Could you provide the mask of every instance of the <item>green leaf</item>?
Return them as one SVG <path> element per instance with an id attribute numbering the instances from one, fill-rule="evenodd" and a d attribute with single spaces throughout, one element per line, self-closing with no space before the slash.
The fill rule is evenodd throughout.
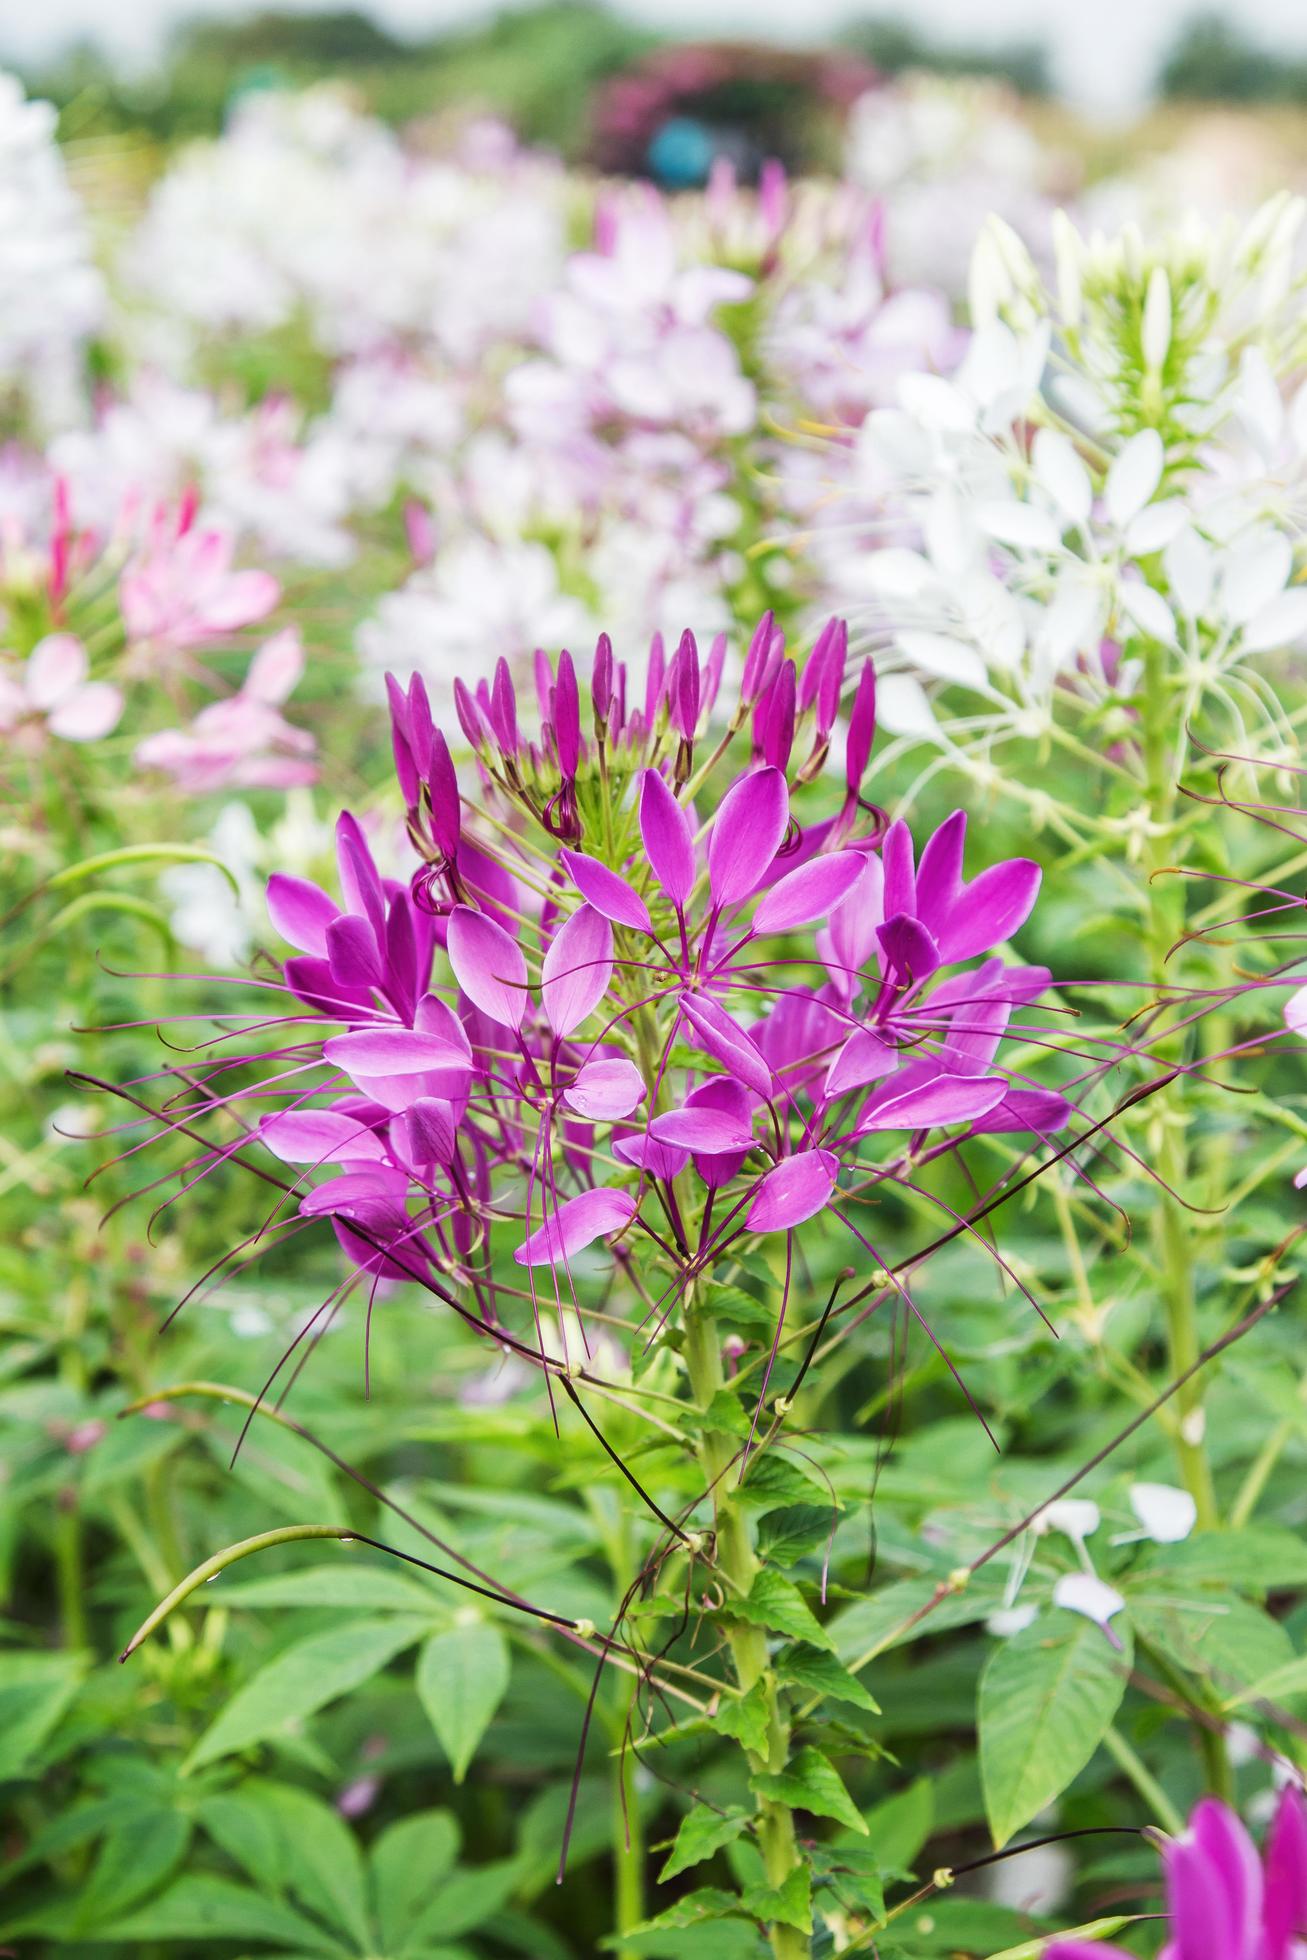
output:
<path id="1" fill-rule="evenodd" d="M 272 1660 L 240 1688 L 190 1754 L 187 1764 L 188 1771 L 291 1728 L 327 1703 L 361 1684 L 429 1630 L 426 1620 L 397 1618 L 356 1620 L 295 1642 Z"/>
<path id="2" fill-rule="evenodd" d="M 1204 1531 L 1176 1544 L 1156 1547 L 1144 1568 L 1131 1579 L 1132 1592 L 1137 1580 L 1175 1591 L 1190 1586 L 1210 1586 L 1227 1593 L 1232 1587 L 1262 1596 L 1269 1590 L 1307 1584 L 1307 1546 L 1297 1534 L 1281 1526 L 1246 1526 L 1236 1531 Z"/>
<path id="3" fill-rule="evenodd" d="M 479 1744 L 506 1691 L 511 1671 L 507 1644 L 497 1626 L 479 1619 L 456 1625 L 430 1638 L 423 1646 L 417 1669 L 418 1694 L 451 1766 L 455 1783 L 462 1782 Z"/>
<path id="4" fill-rule="evenodd" d="M 897 1875 L 878 1853 L 862 1845 L 815 1843 L 808 1852 L 814 1874 L 827 1881 L 841 1901 L 868 1914 L 876 1925 L 885 1919 L 884 1886 L 886 1874 Z"/>
<path id="5" fill-rule="evenodd" d="M 728 1615 L 805 1642 L 816 1647 L 829 1649 L 833 1646 L 830 1636 L 811 1611 L 797 1585 L 773 1568 L 764 1567 L 756 1574 L 747 1598 L 730 1600 L 725 1609 Z"/>
<path id="6" fill-rule="evenodd" d="M 817 1815 L 831 1818 L 862 1834 L 867 1834 L 867 1825 L 835 1769 L 818 1749 L 810 1746 L 800 1750 L 781 1772 L 759 1772 L 750 1779 L 750 1787 L 756 1794 Z"/>
<path id="7" fill-rule="evenodd" d="M 740 1288 L 732 1286 L 713 1286 L 710 1297 L 710 1308 L 714 1323 L 725 1323 L 745 1333 L 755 1333 L 770 1339 L 774 1331 L 775 1311 Z"/>
<path id="8" fill-rule="evenodd" d="M 399 1950 L 430 1905 L 433 1888 L 437 1890 L 454 1865 L 459 1849 L 459 1828 L 449 1812 L 429 1809 L 387 1827 L 373 1848 L 371 1858 L 373 1908 L 379 1923 L 384 1950 Z"/>
<path id="9" fill-rule="evenodd" d="M 785 1650 L 775 1661 L 775 1671 L 781 1681 L 829 1699 L 850 1703 L 872 1713 L 881 1713 L 879 1706 L 859 1680 L 832 1654 L 802 1644 Z"/>
<path id="10" fill-rule="evenodd" d="M 668 1929 L 679 1929 L 701 1925 L 738 1914 L 741 1902 L 732 1894 L 718 1888 L 700 1888 L 691 1892 L 660 1913 L 629 1930 L 637 1934 Z M 604 1945 L 614 1945 L 624 1943 L 615 1937 Z"/>
<path id="11" fill-rule="evenodd" d="M 756 1453 L 750 1460 L 746 1474 L 735 1491 L 736 1502 L 767 1511 L 779 1506 L 813 1503 L 829 1495 L 820 1482 L 801 1465 L 772 1448 Z"/>
<path id="12" fill-rule="evenodd" d="M 759 1678 L 745 1694 L 736 1696 L 723 1696 L 712 1722 L 715 1728 L 739 1741 L 748 1753 L 755 1755 L 766 1755 L 769 1720 L 765 1680 Z"/>
<path id="13" fill-rule="evenodd" d="M 317 1954 L 338 1955 L 344 1950 L 310 1921 L 280 1901 L 224 1879 L 201 1874 L 189 1874 L 129 1917 L 96 1929 L 96 1939 L 113 1942 L 192 1941 L 212 1939 L 273 1941 Z"/>
<path id="14" fill-rule="evenodd" d="M 659 1875 L 660 1882 L 665 1882 L 706 1859 L 739 1836 L 749 1826 L 750 1818 L 747 1812 L 735 1808 L 719 1811 L 697 1802 L 683 1819 L 668 1857 Z"/>
<path id="15" fill-rule="evenodd" d="M 523 1867 L 520 1859 L 508 1859 L 485 1865 L 457 1869 L 439 1888 L 410 1929 L 405 1942 L 406 1952 L 432 1941 L 455 1937 L 480 1925 L 499 1911 L 518 1885 Z"/>
<path id="16" fill-rule="evenodd" d="M 932 1578 L 911 1578 L 897 1581 L 837 1614 L 829 1624 L 834 1647 L 842 1660 L 856 1668 L 900 1642 L 939 1633 L 985 1619 L 999 1602 L 999 1592 L 982 1580 L 974 1581 L 965 1591 L 947 1593 L 934 1605 L 938 1587 Z M 921 1622 L 904 1630 L 915 1614 L 928 1604 L 932 1608 Z"/>
<path id="17" fill-rule="evenodd" d="M 898 1872 L 910 1869 L 934 1829 L 936 1805 L 934 1784 L 929 1777 L 920 1777 L 905 1789 L 882 1801 L 865 1814 L 869 1835 L 875 1846 L 881 1870 Z"/>
<path id="18" fill-rule="evenodd" d="M 706 1409 L 701 1412 L 687 1411 L 687 1425 L 697 1433 L 719 1433 L 745 1440 L 751 1433 L 751 1420 L 739 1397 L 729 1389 L 719 1387 Z"/>
<path id="19" fill-rule="evenodd" d="M 1276 1703 L 1307 1692 L 1307 1655 L 1303 1655 L 1280 1666 L 1231 1697 L 1227 1705 L 1232 1707 L 1249 1702 L 1261 1701 Z"/>
<path id="20" fill-rule="evenodd" d="M 833 1506 L 797 1505 L 768 1512 L 759 1520 L 758 1549 L 760 1556 L 783 1565 L 790 1565 L 829 1542 L 838 1516 Z"/>
<path id="21" fill-rule="evenodd" d="M 1054 1611 L 995 1648 L 980 1680 L 978 1712 L 981 1775 L 986 1809 L 996 1847 L 1000 1847 L 1071 1782 L 1092 1756 L 1123 1698 L 1130 1661 L 1129 1645 L 1120 1654 L 1111 1647 L 1100 1627 L 1079 1614 Z"/>
<path id="22" fill-rule="evenodd" d="M 0 1654 L 0 1781 L 19 1777 L 75 1695 L 85 1666 L 80 1656 L 11 1650 Z"/>
<path id="23" fill-rule="evenodd" d="M 150 1807 L 129 1813 L 106 1837 L 88 1879 L 79 1890 L 76 1902 L 76 1925 L 88 1934 L 162 1884 L 181 1862 L 191 1838 L 191 1821 L 179 1811 Z"/>
<path id="24" fill-rule="evenodd" d="M 744 1910 L 768 1926 L 779 1923 L 809 1935 L 812 1930 L 812 1890 L 811 1875 L 806 1865 L 800 1865 L 789 1874 L 779 1887 L 757 1885 L 746 1888 L 742 1900 Z"/>
<path id="25" fill-rule="evenodd" d="M 344 1931 L 356 1943 L 366 1947 L 370 1941 L 362 1857 L 356 1839 L 337 1811 L 316 1796 L 296 1786 L 255 1777 L 246 1781 L 230 1800 L 245 1807 L 267 1841 L 278 1847 L 276 1890 L 289 1889 L 303 1906 Z"/>
<path id="26" fill-rule="evenodd" d="M 1289 1664 L 1293 1658 L 1292 1644 L 1282 1625 L 1261 1609 L 1228 1590 L 1222 1596 L 1163 1601 L 1130 1599 L 1130 1617 L 1139 1638 L 1161 1649 L 1169 1659 L 1192 1672 L 1207 1676 L 1223 1694 L 1230 1694 Z"/>

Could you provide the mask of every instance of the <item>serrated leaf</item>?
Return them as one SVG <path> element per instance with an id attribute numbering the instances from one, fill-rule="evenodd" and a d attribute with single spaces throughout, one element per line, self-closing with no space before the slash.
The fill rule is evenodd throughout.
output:
<path id="1" fill-rule="evenodd" d="M 978 1709 L 980 1767 L 986 1810 L 996 1847 L 1001 1847 L 1066 1787 L 1094 1754 L 1124 1695 L 1130 1660 L 1128 1628 L 1124 1629 L 1125 1650 L 1114 1651 L 1099 1625 L 1077 1614 L 1048 1613 L 996 1648 L 981 1674 Z"/>
<path id="2" fill-rule="evenodd" d="M 836 1770 L 818 1749 L 809 1746 L 800 1750 L 781 1772 L 759 1772 L 750 1779 L 750 1787 L 756 1794 L 817 1815 L 832 1818 L 865 1836 L 867 1826 Z"/>
<path id="3" fill-rule="evenodd" d="M 739 1914 L 740 1902 L 734 1895 L 718 1888 L 698 1888 L 655 1916 L 630 1929 L 633 1934 L 694 1927 Z M 604 1944 L 620 1944 L 619 1940 L 614 1939 Z"/>
<path id="4" fill-rule="evenodd" d="M 747 1598 L 729 1601 L 725 1610 L 730 1616 L 821 1648 L 831 1649 L 831 1637 L 811 1611 L 797 1585 L 773 1568 L 764 1566 L 755 1576 Z"/>
<path id="5" fill-rule="evenodd" d="M 373 1847 L 371 1857 L 371 1893 L 385 1951 L 400 1950 L 427 1910 L 433 1894 L 453 1868 L 459 1849 L 459 1830 L 454 1818 L 444 1810 L 430 1810 L 404 1819 L 387 1827 Z"/>
<path id="6" fill-rule="evenodd" d="M 774 1331 L 776 1313 L 765 1304 L 738 1287 L 730 1286 L 714 1286 L 709 1299 L 713 1323 L 724 1323 L 747 1333 L 756 1333 L 770 1339 Z"/>
<path id="7" fill-rule="evenodd" d="M 293 1643 L 241 1686 L 191 1753 L 187 1766 L 190 1770 L 284 1731 L 341 1695 L 360 1685 L 429 1630 L 426 1620 L 396 1617 L 371 1621 L 353 1621 Z"/>
<path id="8" fill-rule="evenodd" d="M 737 1395 L 726 1387 L 716 1391 L 706 1409 L 701 1412 L 689 1412 L 686 1425 L 697 1433 L 719 1433 L 745 1440 L 751 1433 L 751 1419 Z"/>
<path id="9" fill-rule="evenodd" d="M 451 1766 L 455 1783 L 462 1782 L 478 1746 L 505 1693 L 510 1679 L 510 1659 L 504 1636 L 493 1623 L 479 1620 L 457 1625 L 433 1636 L 424 1645 L 417 1665 L 418 1694 Z"/>
<path id="10" fill-rule="evenodd" d="M 877 1852 L 860 1845 L 818 1843 L 811 1846 L 808 1853 L 814 1873 L 827 1880 L 842 1901 L 867 1913 L 876 1925 L 885 1919 L 884 1888 L 886 1877 L 898 1875 L 894 1868 L 887 1866 Z M 873 1813 L 869 1813 L 867 1822 L 870 1832 Z"/>
<path id="11" fill-rule="evenodd" d="M 819 1481 L 800 1465 L 771 1448 L 754 1455 L 750 1460 L 746 1474 L 735 1492 L 736 1502 L 768 1511 L 779 1506 L 816 1502 L 829 1495 Z"/>
<path id="12" fill-rule="evenodd" d="M 697 1802 L 683 1819 L 668 1857 L 659 1875 L 660 1882 L 665 1882 L 710 1857 L 741 1834 L 749 1826 L 750 1818 L 747 1812 L 735 1808 L 719 1811 Z"/>
<path id="13" fill-rule="evenodd" d="M 758 1549 L 760 1556 L 782 1565 L 790 1565 L 826 1544 L 830 1540 L 839 1516 L 835 1507 L 829 1504 L 824 1507 L 813 1505 L 790 1506 L 767 1512 L 758 1523 Z"/>
<path id="14" fill-rule="evenodd" d="M 775 1661 L 775 1670 L 780 1680 L 826 1698 L 846 1702 L 872 1713 L 881 1713 L 879 1706 L 860 1681 L 831 1653 L 802 1645 L 785 1650 Z"/>
<path id="15" fill-rule="evenodd" d="M 766 1756 L 769 1725 L 766 1684 L 760 1677 L 744 1695 L 722 1696 L 713 1724 L 717 1730 L 736 1739 L 752 1755 Z"/>
<path id="16" fill-rule="evenodd" d="M 779 1923 L 809 1935 L 812 1930 L 812 1887 L 810 1871 L 802 1865 L 795 1868 L 778 1887 L 755 1885 L 745 1890 L 742 1900 L 744 1910 L 768 1926 Z"/>

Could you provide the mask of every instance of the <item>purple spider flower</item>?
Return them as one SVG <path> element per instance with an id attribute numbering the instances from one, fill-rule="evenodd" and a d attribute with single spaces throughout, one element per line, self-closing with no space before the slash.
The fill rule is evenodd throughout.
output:
<path id="1" fill-rule="evenodd" d="M 1307 1953 L 1307 1805 L 1300 1790 L 1290 1785 L 1282 1792 L 1261 1859 L 1242 1821 L 1224 1804 L 1210 1797 L 1197 1804 L 1185 1833 L 1163 1845 L 1170 1936 L 1161 1960 L 1303 1960 Z M 1045 1960 L 1130 1960 L 1120 1948 L 1071 1940 L 1055 1942 L 1046 1949 Z"/>

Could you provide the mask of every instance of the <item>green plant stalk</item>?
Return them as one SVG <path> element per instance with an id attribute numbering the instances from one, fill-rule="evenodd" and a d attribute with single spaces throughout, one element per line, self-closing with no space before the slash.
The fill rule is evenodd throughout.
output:
<path id="1" fill-rule="evenodd" d="M 1172 777 L 1173 695 L 1167 681 L 1167 648 L 1151 642 L 1146 650 L 1142 711 L 1148 831 L 1144 853 L 1149 911 L 1146 944 L 1152 981 L 1165 981 L 1167 955 L 1185 928 L 1183 885 L 1164 873 L 1176 835 L 1176 785 Z M 1155 1169 L 1165 1188 L 1158 1193 L 1155 1234 L 1165 1313 L 1170 1373 L 1174 1377 L 1193 1367 L 1200 1351 L 1193 1264 L 1194 1234 L 1179 1196 L 1189 1181 L 1192 1168 L 1173 1092 L 1163 1089 L 1154 1101 L 1153 1112 L 1158 1143 Z M 1212 1529 L 1220 1520 L 1202 1431 L 1204 1382 L 1198 1374 L 1186 1383 L 1177 1396 L 1177 1452 L 1181 1476 L 1197 1507 L 1199 1528 Z"/>
<path id="2" fill-rule="evenodd" d="M 615 1896 L 616 1930 L 619 1936 L 640 1925 L 645 1917 L 643 1825 L 637 1792 L 634 1786 L 634 1762 L 631 1750 L 622 1750 L 615 1759 L 613 1766 L 613 1854 L 615 1874 Z M 618 1945 L 615 1960 L 639 1960 L 635 1949 Z"/>
<path id="3" fill-rule="evenodd" d="M 745 1518 L 732 1487 L 734 1450 L 728 1437 L 709 1432 L 698 1445 L 698 1462 L 715 1501 L 717 1565 L 730 1591 L 747 1596 L 759 1567 Z M 769 1665 L 765 1632 L 760 1628 L 740 1625 L 728 1637 L 736 1679 L 745 1693 L 762 1680 L 768 1721 L 767 1754 L 749 1757 L 754 1772 L 782 1770 L 788 1756 L 789 1732 L 781 1712 L 775 1679 Z M 691 1297 L 686 1312 L 685 1358 L 696 1408 L 705 1411 L 724 1382 L 720 1346 L 707 1301 Z M 758 1810 L 758 1841 L 769 1885 L 779 1887 L 801 1863 L 790 1807 L 770 1799 L 761 1799 Z M 805 1960 L 811 1948 L 807 1937 L 796 1929 L 775 1923 L 770 1929 L 771 1949 L 777 1960 Z"/>

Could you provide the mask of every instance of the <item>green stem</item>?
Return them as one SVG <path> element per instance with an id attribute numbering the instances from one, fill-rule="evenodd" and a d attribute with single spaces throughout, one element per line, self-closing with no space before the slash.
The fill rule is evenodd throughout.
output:
<path id="1" fill-rule="evenodd" d="M 645 1916 L 643 1823 L 634 1778 L 633 1751 L 619 1751 L 613 1765 L 613 1854 L 615 1874 L 616 1931 L 620 1936 L 641 1924 Z M 637 1949 L 618 1946 L 615 1960 L 638 1960 Z"/>
<path id="2" fill-rule="evenodd" d="M 759 1567 L 744 1515 L 731 1486 L 733 1447 L 729 1437 L 709 1431 L 698 1446 L 698 1461 L 715 1501 L 717 1566 L 731 1593 L 747 1596 Z M 754 1772 L 782 1770 L 788 1756 L 789 1732 L 781 1710 L 774 1676 L 770 1670 L 765 1632 L 759 1627 L 738 1626 L 729 1634 L 729 1647 L 738 1684 L 746 1692 L 762 1681 L 767 1717 L 767 1752 L 749 1757 Z M 718 1336 L 706 1305 L 692 1299 L 687 1306 L 685 1356 L 695 1405 L 706 1410 L 724 1380 Z M 769 1885 L 779 1888 L 801 1862 L 790 1807 L 771 1799 L 759 1799 L 757 1836 Z M 775 1923 L 770 1929 L 771 1949 L 777 1960 L 804 1960 L 811 1948 L 807 1937 L 794 1928 Z"/>
<path id="3" fill-rule="evenodd" d="M 1176 831 L 1176 785 L 1172 779 L 1173 699 L 1167 676 L 1168 653 L 1165 647 L 1151 643 L 1147 649 L 1142 703 L 1148 830 L 1143 859 L 1149 878 L 1147 948 L 1152 981 L 1165 982 L 1167 955 L 1184 930 L 1184 896 L 1182 883 L 1164 873 Z M 1170 1373 L 1174 1377 L 1193 1367 L 1200 1350 L 1193 1262 L 1194 1234 L 1179 1195 L 1188 1183 L 1192 1167 L 1173 1092 L 1164 1089 L 1154 1100 L 1155 1167 L 1164 1187 L 1158 1194 L 1155 1231 L 1166 1322 Z M 1176 1398 L 1177 1425 L 1176 1446 L 1182 1480 L 1195 1500 L 1200 1528 L 1212 1529 L 1220 1522 L 1203 1433 L 1203 1379 L 1200 1373 L 1187 1382 Z"/>
<path id="4" fill-rule="evenodd" d="M 1184 1820 L 1131 1745 L 1114 1726 L 1109 1726 L 1104 1735 L 1104 1745 L 1151 1810 L 1162 1828 L 1172 1835 L 1180 1835 L 1184 1829 Z"/>

